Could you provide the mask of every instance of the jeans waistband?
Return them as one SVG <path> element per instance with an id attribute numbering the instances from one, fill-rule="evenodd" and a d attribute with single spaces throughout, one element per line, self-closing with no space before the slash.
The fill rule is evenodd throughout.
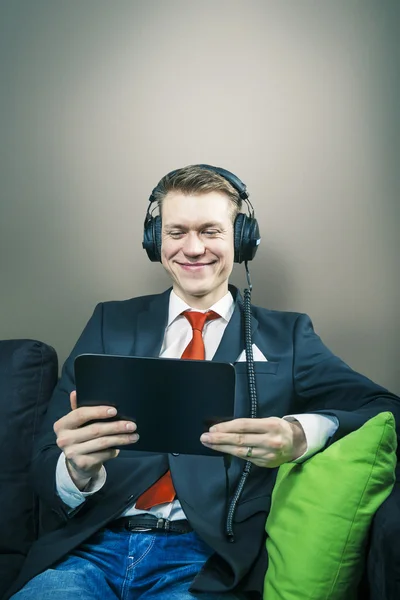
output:
<path id="1" fill-rule="evenodd" d="M 122 517 L 109 523 L 109 527 L 114 528 L 123 528 L 133 532 L 138 532 L 155 531 L 167 533 L 176 533 L 180 534 L 192 532 L 193 529 L 187 520 L 170 520 L 162 518 L 157 518 L 156 516 L 148 514 L 141 514 L 137 515 Z"/>

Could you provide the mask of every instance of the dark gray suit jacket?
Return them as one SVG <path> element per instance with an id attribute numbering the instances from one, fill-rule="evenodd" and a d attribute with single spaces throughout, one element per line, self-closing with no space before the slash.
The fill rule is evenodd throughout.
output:
<path id="1" fill-rule="evenodd" d="M 100 353 L 157 357 L 160 351 L 167 322 L 170 289 L 162 294 L 99 304 L 64 366 L 61 379 L 53 395 L 41 435 L 37 441 L 33 465 L 33 483 L 46 509 L 43 524 L 47 530 L 32 547 L 13 592 L 34 576 L 59 560 L 101 528 L 117 517 L 169 468 L 184 512 L 195 530 L 215 551 L 194 581 L 191 589 L 213 591 L 239 589 L 261 591 L 267 563 L 264 527 L 277 470 L 253 467 L 236 510 L 234 521 L 235 543 L 230 543 L 225 534 L 226 508 L 226 484 L 223 458 L 182 455 L 177 456 L 121 451 L 118 458 L 107 463 L 107 481 L 103 488 L 70 514 L 56 494 L 55 483 L 56 464 L 60 453 L 53 430 L 54 422 L 70 411 L 69 394 L 74 388 L 73 360 L 80 353 Z M 361 426 L 365 421 L 382 411 L 391 411 L 400 423 L 400 403 L 397 397 L 351 369 L 327 349 L 313 330 L 310 320 L 305 314 L 274 311 L 252 306 L 253 342 L 267 358 L 268 362 L 255 362 L 256 382 L 258 390 L 259 417 L 282 416 L 295 413 L 318 412 L 334 415 L 339 419 L 339 428 L 330 443 Z M 234 363 L 244 348 L 241 299 L 237 289 L 230 287 L 237 304 L 213 360 Z M 249 417 L 249 399 L 247 386 L 246 363 L 236 363 L 237 389 L 235 403 L 235 417 Z M 244 460 L 233 458 L 229 473 L 229 488 L 231 495 L 235 489 L 244 465 Z"/>

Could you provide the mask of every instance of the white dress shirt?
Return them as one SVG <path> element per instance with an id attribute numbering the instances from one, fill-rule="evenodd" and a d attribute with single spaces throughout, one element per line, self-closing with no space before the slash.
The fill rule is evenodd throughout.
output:
<path id="1" fill-rule="evenodd" d="M 190 307 L 172 291 L 170 295 L 168 321 L 160 354 L 161 358 L 179 358 L 192 338 L 192 329 L 190 323 L 181 313 L 186 310 L 198 310 Z M 287 415 L 284 419 L 291 421 L 296 420 L 302 425 L 307 441 L 307 448 L 305 453 L 294 462 L 302 462 L 320 450 L 335 432 L 338 426 L 338 421 L 336 417 L 316 414 Z M 56 484 L 57 492 L 63 502 L 73 509 L 80 505 L 86 498 L 102 488 L 106 480 L 106 468 L 103 466 L 97 476 L 90 481 L 84 492 L 80 491 L 74 484 L 68 472 L 65 462 L 65 455 L 61 454 L 57 463 L 56 476 Z M 205 348 L 205 359 L 211 361 L 219 345 L 226 327 L 234 310 L 234 299 L 229 291 L 225 296 L 207 310 L 212 310 L 219 314 L 221 318 L 206 322 L 203 331 L 203 337 Z M 121 516 L 140 514 L 144 512 L 152 514 L 160 518 L 167 518 L 173 520 L 186 518 L 181 507 L 179 500 L 175 499 L 172 503 L 161 504 L 145 511 L 136 509 L 134 505 L 127 509 Z M 263 361 L 268 360 L 253 343 L 254 360 Z M 246 360 L 244 352 L 238 357 L 238 361 Z"/>

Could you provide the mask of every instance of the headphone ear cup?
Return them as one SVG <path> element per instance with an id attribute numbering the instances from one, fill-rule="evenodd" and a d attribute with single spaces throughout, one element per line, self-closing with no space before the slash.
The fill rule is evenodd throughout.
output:
<path id="1" fill-rule="evenodd" d="M 242 239 L 244 223 L 244 220 L 246 216 L 244 213 L 238 213 L 235 219 L 234 226 L 234 263 L 241 263 L 242 261 L 241 255 L 242 245 Z"/>
<path id="2" fill-rule="evenodd" d="M 160 262 L 161 262 L 161 233 L 162 227 L 161 216 L 158 215 L 154 217 L 154 244 L 157 258 L 155 259 Z"/>
<path id="3" fill-rule="evenodd" d="M 260 240 L 260 236 L 258 223 L 256 219 L 248 216 L 243 213 L 238 213 L 235 220 L 234 227 L 234 262 L 239 263 L 246 261 L 251 261 L 255 256 Z"/>
<path id="4" fill-rule="evenodd" d="M 155 217 L 148 217 L 144 225 L 143 239 L 142 246 L 146 251 L 149 258 L 152 262 L 161 262 L 161 219 L 158 215 Z"/>

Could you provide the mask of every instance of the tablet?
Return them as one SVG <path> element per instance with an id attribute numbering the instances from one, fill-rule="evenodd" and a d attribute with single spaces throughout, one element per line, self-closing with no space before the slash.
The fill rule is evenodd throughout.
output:
<path id="1" fill-rule="evenodd" d="M 137 425 L 137 432 L 140 437 L 139 442 L 121 447 L 126 450 L 162 453 L 171 453 L 222 456 L 220 453 L 205 447 L 198 438 L 213 424 L 233 419 L 235 391 L 235 370 L 232 364 L 209 361 L 89 354 L 82 354 L 75 358 L 74 366 L 78 407 L 83 406 L 110 405 L 117 409 L 117 416 L 112 420 L 121 419 L 133 420 Z"/>

